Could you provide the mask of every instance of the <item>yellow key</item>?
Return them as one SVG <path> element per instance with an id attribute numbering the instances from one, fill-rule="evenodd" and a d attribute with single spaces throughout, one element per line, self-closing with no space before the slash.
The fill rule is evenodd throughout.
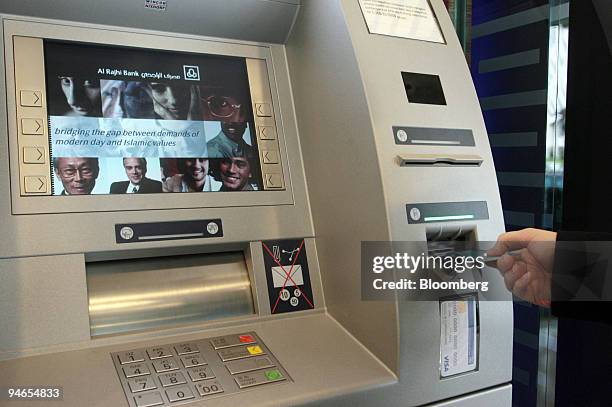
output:
<path id="1" fill-rule="evenodd" d="M 251 346 L 247 347 L 248 352 L 252 355 L 258 355 L 263 353 L 263 351 L 260 346 Z"/>

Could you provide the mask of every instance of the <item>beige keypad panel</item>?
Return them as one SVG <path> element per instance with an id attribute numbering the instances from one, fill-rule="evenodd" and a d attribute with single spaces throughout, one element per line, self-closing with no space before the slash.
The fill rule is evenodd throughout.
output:
<path id="1" fill-rule="evenodd" d="M 290 376 L 255 332 L 246 332 L 191 341 L 110 353 L 130 407 L 173 406 L 221 397 L 276 383 L 285 383 L 292 382 Z"/>
<path id="2" fill-rule="evenodd" d="M 51 167 L 49 151 L 48 124 L 45 89 L 44 52 L 42 39 L 16 36 L 13 38 L 14 48 L 16 109 L 18 157 L 19 161 L 20 192 L 21 196 L 40 195 L 51 195 Z"/>

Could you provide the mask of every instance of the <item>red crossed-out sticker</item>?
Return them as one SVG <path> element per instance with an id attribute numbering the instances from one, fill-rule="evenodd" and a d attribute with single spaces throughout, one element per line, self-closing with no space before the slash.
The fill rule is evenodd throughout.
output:
<path id="1" fill-rule="evenodd" d="M 271 256 L 274 261 L 281 269 L 285 273 L 285 277 L 283 285 L 278 295 L 275 303 L 271 311 L 272 314 L 274 314 L 281 298 L 281 294 L 290 280 L 295 287 L 299 287 L 292 278 L 291 276 L 295 265 L 299 257 L 302 250 L 304 243 L 303 239 L 293 260 L 291 267 L 288 272 L 281 264 L 264 242 L 261 243 L 266 252 Z M 310 306 L 311 308 L 315 308 L 312 302 L 305 293 L 301 289 L 301 295 Z"/>

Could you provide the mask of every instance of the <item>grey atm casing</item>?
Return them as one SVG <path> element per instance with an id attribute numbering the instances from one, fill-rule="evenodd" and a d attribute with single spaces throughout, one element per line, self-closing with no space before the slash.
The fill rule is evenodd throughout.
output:
<path id="1" fill-rule="evenodd" d="M 64 405 L 119 406 L 126 403 L 110 358 L 110 352 L 233 333 L 256 331 L 294 379 L 292 383 L 264 386 L 247 392 L 215 399 L 201 405 L 292 405 L 309 403 L 335 405 L 419 405 L 440 402 L 439 406 L 511 405 L 512 301 L 480 302 L 479 370 L 441 380 L 439 367 L 440 343 L 439 303 L 435 302 L 363 302 L 360 297 L 360 241 L 425 241 L 426 226 L 407 223 L 406 203 L 487 201 L 489 219 L 438 225 L 476 228 L 479 240 L 494 240 L 504 229 L 492 158 L 477 99 L 463 55 L 442 1 L 431 1 L 447 44 L 436 44 L 369 34 L 357 0 L 260 1 L 194 0 L 177 7 L 169 0 L 167 13 L 142 9 L 142 1 L 65 2 L 51 9 L 44 1 L 1 4 L 5 63 L 1 67 L 0 108 L 0 162 L 0 215 L 5 237 L 0 242 L 0 353 L 1 387 L 29 384 L 52 384 L 64 386 Z M 287 190 L 283 192 L 261 192 L 260 196 L 233 197 L 206 207 L 184 197 L 179 209 L 169 210 L 162 195 L 140 202 L 101 197 L 112 210 L 89 212 L 85 199 L 72 210 L 50 210 L 43 205 L 36 215 L 36 198 L 16 196 L 15 91 L 9 71 L 12 52 L 6 38 L 17 30 L 23 35 L 158 49 L 255 57 L 266 59 Z M 225 251 L 244 251 L 253 294 L 255 315 L 100 338 L 90 337 L 86 270 L 92 262 Z M 278 316 L 270 314 L 260 240 L 306 237 L 316 309 Z M 224 237 L 199 241 L 154 242 L 120 246 L 115 242 L 114 223 L 222 218 Z M 395 144 L 393 126 L 471 129 L 475 139 L 475 147 L 403 146 Z M 441 78 L 447 106 L 409 104 L 402 83 L 401 71 L 436 74 Z M 406 153 L 448 155 L 470 153 L 484 158 L 478 167 L 400 167 L 396 156 Z M 244 15 L 252 16 L 252 24 L 221 25 L 217 22 Z M 197 16 L 216 23 L 199 25 Z M 491 289 L 504 290 L 501 279 Z M 131 210 L 120 210 L 123 201 Z"/>

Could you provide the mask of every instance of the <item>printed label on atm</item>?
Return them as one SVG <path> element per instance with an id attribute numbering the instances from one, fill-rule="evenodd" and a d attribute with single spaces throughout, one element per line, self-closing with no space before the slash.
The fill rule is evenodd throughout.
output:
<path id="1" fill-rule="evenodd" d="M 441 335 L 440 342 L 441 346 L 440 359 L 440 367 L 441 377 L 447 377 L 471 371 L 476 370 L 478 357 L 477 340 L 477 332 L 478 328 L 477 315 L 477 300 L 475 296 L 471 296 L 453 300 L 440 301 L 440 313 Z"/>
<path id="2" fill-rule="evenodd" d="M 300 286 L 304 284 L 302 269 L 301 265 L 294 265 L 292 269 L 290 264 L 285 266 L 281 267 L 280 266 L 272 267 L 273 284 L 275 288 L 283 288 L 289 286 Z M 290 278 L 287 277 L 285 270 L 292 270 L 290 274 Z"/>
<path id="3" fill-rule="evenodd" d="M 379 34 L 438 43 L 446 43 L 439 27 L 437 19 L 431 8 L 428 0 L 359 0 L 362 12 L 366 21 L 368 29 L 371 34 Z"/>
<path id="4" fill-rule="evenodd" d="M 305 243 L 304 239 L 292 239 L 288 240 L 268 241 L 262 242 L 262 248 L 264 260 L 270 305 L 270 310 L 272 314 L 298 311 L 311 309 L 315 308 L 309 273 Z"/>

